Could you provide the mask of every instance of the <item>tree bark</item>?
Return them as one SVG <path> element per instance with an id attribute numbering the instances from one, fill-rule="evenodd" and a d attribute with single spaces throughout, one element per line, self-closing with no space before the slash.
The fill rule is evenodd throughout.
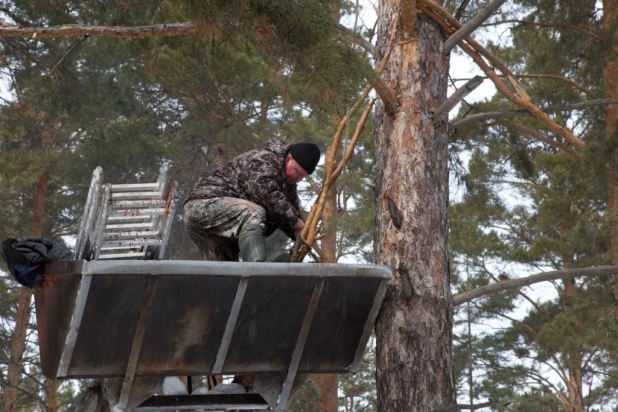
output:
<path id="1" fill-rule="evenodd" d="M 377 172 L 375 188 L 376 204 L 376 219 L 374 247 L 376 263 L 393 265 L 397 272 L 387 292 L 376 326 L 377 346 L 377 378 L 379 411 L 430 411 L 435 408 L 456 404 L 452 365 L 452 300 L 450 292 L 447 250 L 448 161 L 446 125 L 442 122 L 432 122 L 432 114 L 446 99 L 448 56 L 444 56 L 441 32 L 437 26 L 422 14 L 415 20 L 402 15 L 395 47 L 383 75 L 385 81 L 400 99 L 401 106 L 396 117 L 388 116 L 381 101 L 376 106 L 374 138 L 375 139 Z M 383 58 L 391 27 L 400 3 L 393 0 L 382 0 L 379 7 L 378 62 Z"/>

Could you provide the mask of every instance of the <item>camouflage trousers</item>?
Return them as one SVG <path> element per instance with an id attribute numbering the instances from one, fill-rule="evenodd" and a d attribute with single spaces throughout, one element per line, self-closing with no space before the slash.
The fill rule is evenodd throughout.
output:
<path id="1" fill-rule="evenodd" d="M 238 237 L 242 227 L 248 224 L 255 224 L 263 226 L 266 219 L 266 212 L 264 208 L 248 200 L 227 197 L 207 199 L 195 199 L 186 203 L 184 207 L 184 216 L 186 231 L 202 253 L 204 259 L 212 261 L 239 261 Z"/>

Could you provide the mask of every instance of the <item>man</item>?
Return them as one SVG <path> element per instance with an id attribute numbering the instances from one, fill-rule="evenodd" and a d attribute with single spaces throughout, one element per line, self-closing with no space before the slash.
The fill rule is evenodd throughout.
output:
<path id="1" fill-rule="evenodd" d="M 279 228 L 293 240 L 299 231 L 303 229 L 304 223 L 300 216 L 296 184 L 306 176 L 313 172 L 320 158 L 320 150 L 314 143 L 287 144 L 276 140 L 270 140 L 264 148 L 243 153 L 209 175 L 199 179 L 190 192 L 184 206 L 185 225 L 190 236 L 208 260 L 238 261 L 239 252 L 244 262 L 255 262 L 266 261 L 265 238 Z"/>

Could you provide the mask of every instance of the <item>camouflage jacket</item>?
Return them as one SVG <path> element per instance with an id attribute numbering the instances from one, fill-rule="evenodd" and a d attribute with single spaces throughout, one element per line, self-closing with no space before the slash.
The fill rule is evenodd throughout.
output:
<path id="1" fill-rule="evenodd" d="M 286 180 L 284 168 L 284 161 L 291 145 L 275 140 L 270 140 L 264 148 L 248 151 L 234 158 L 224 166 L 217 169 L 209 175 L 200 178 L 189 193 L 185 202 L 195 199 L 203 199 L 221 197 L 228 197 L 244 199 L 260 205 L 265 209 L 267 214 L 266 229 L 266 235 L 270 235 L 277 227 L 293 239 L 294 234 L 291 228 L 300 216 L 296 184 L 290 183 Z"/>

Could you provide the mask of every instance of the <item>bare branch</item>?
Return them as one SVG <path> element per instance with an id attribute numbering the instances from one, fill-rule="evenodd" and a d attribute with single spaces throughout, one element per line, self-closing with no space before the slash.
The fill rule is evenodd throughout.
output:
<path id="1" fill-rule="evenodd" d="M 463 0 L 462 2 L 456 11 L 455 16 L 456 19 L 460 20 L 464 13 L 466 8 L 467 8 L 469 1 L 470 0 Z"/>
<path id="2" fill-rule="evenodd" d="M 517 23 L 525 25 L 530 25 L 551 28 L 563 29 L 566 30 L 573 31 L 585 34 L 593 38 L 598 41 L 602 40 L 601 36 L 580 27 L 560 24 L 542 23 L 532 21 L 524 20 L 508 19 L 510 20 L 503 20 L 495 22 L 486 23 L 481 26 L 492 26 L 509 23 Z"/>
<path id="3" fill-rule="evenodd" d="M 456 45 L 467 37 L 495 12 L 506 0 L 492 0 L 476 15 L 446 40 L 444 46 L 444 55 L 448 54 L 452 49 Z"/>
<path id="4" fill-rule="evenodd" d="M 464 41 L 460 41 L 459 45 L 474 61 L 492 81 L 500 92 L 508 99 L 512 102 L 528 110 L 533 116 L 546 124 L 548 128 L 561 137 L 578 147 L 582 147 L 586 144 L 576 137 L 569 131 L 550 118 L 541 110 L 535 105 L 520 95 L 515 95 L 499 77 L 492 67 L 484 61 L 484 57 L 494 66 L 507 76 L 514 76 L 510 69 L 481 45 L 469 36 Z M 451 34 L 457 29 L 461 27 L 460 23 L 449 13 L 440 6 L 432 1 L 426 0 L 419 0 L 419 8 L 443 28 L 445 32 Z M 523 91 L 523 86 L 519 86 Z"/>
<path id="5" fill-rule="evenodd" d="M 376 55 L 375 54 L 375 46 L 364 38 L 359 34 L 355 32 L 341 24 L 335 24 L 335 29 L 341 33 L 352 39 L 353 42 L 362 48 L 372 56 Z"/>
<path id="6" fill-rule="evenodd" d="M 468 116 L 451 123 L 451 127 L 458 127 L 471 122 L 484 120 L 523 116 L 530 116 L 531 114 L 528 110 L 523 109 L 505 112 L 490 112 L 475 114 L 477 115 Z M 543 112 L 548 113 L 580 109 L 586 107 L 603 105 L 618 104 L 618 99 L 600 99 L 598 100 L 594 100 L 576 103 L 566 106 L 552 107 L 540 108 Z"/>
<path id="7" fill-rule="evenodd" d="M 518 122 L 514 121 L 510 123 L 522 132 L 527 134 L 536 140 L 541 141 L 549 145 L 554 147 L 570 156 L 579 161 L 582 159 L 580 154 L 572 150 L 568 147 L 559 142 L 556 141 L 536 130 L 526 126 Z"/>
<path id="8" fill-rule="evenodd" d="M 516 78 L 535 78 L 550 79 L 562 81 L 567 83 L 586 94 L 592 99 L 596 99 L 596 95 L 591 91 L 587 88 L 572 80 L 563 76 L 558 75 L 542 74 L 513 74 L 512 76 Z M 453 79 L 453 81 L 458 81 L 471 80 L 468 78 L 460 78 L 456 79 Z M 482 76 L 482 78 L 489 78 L 486 76 Z M 507 77 L 502 75 L 499 77 Z"/>
<path id="9" fill-rule="evenodd" d="M 198 30 L 198 24 L 191 22 L 183 22 L 181 23 L 176 23 L 129 27 L 123 26 L 97 26 L 67 25 L 44 27 L 0 26 L 0 37 L 8 37 L 31 38 L 44 39 L 49 38 L 82 36 L 97 37 L 126 38 L 137 38 L 156 37 L 184 35 L 197 32 Z"/>
<path id="10" fill-rule="evenodd" d="M 453 296 L 453 304 L 457 306 L 463 303 L 470 301 L 479 297 L 516 288 L 519 288 L 533 284 L 551 280 L 572 278 L 586 276 L 586 277 L 593 276 L 609 275 L 618 274 L 618 266 L 601 266 L 597 267 L 569 269 L 546 272 L 522 278 L 492 284 L 477 288 L 473 290 Z"/>
<path id="11" fill-rule="evenodd" d="M 49 75 L 53 74 L 54 72 L 57 68 L 62 62 L 73 50 L 84 42 L 88 37 L 89 36 L 84 36 L 81 40 L 77 42 L 72 46 L 71 46 L 68 50 L 54 66 L 50 71 Z"/>
<path id="12" fill-rule="evenodd" d="M 436 111 L 434 114 L 434 118 L 439 118 L 442 114 L 447 114 L 462 100 L 469 94 L 477 88 L 483 81 L 483 76 L 476 76 L 470 80 L 449 97 Z"/>

